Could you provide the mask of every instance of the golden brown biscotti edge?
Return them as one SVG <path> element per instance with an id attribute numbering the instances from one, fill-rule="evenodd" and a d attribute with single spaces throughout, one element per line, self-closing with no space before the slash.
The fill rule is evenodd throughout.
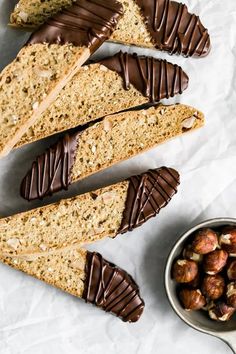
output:
<path id="1" fill-rule="evenodd" d="M 75 245 L 80 245 L 100 240 L 106 237 L 114 237 L 120 234 L 135 229 L 159 213 L 161 209 L 165 207 L 176 193 L 179 183 L 179 173 L 172 168 L 162 167 L 157 169 L 148 171 L 140 175 L 134 176 L 122 182 L 86 194 L 71 198 L 62 200 L 56 203 L 1 219 L 0 220 L 0 246 L 1 252 L 5 255 L 22 255 L 26 254 L 39 253 L 43 250 L 49 252 Z"/>
<path id="2" fill-rule="evenodd" d="M 166 61 L 147 56 L 139 56 L 136 54 L 130 54 L 120 51 L 114 55 L 102 59 L 97 62 L 82 67 L 79 71 L 60 93 L 55 101 L 37 121 L 35 125 L 28 130 L 17 146 L 32 142 L 53 134 L 91 122 L 106 115 L 115 113 L 141 105 L 145 103 L 156 103 L 165 98 L 173 97 L 178 94 L 182 94 L 188 86 L 188 76 L 180 67 Z"/>
<path id="3" fill-rule="evenodd" d="M 16 59 L 3 70 L 0 77 L 1 126 L 0 133 L 1 138 L 0 147 L 0 156 L 4 156 L 8 153 L 30 126 L 34 124 L 39 116 L 45 111 L 61 90 L 90 56 L 111 34 L 115 28 L 119 18 L 122 13 L 122 6 L 115 0 L 110 1 L 108 6 L 104 6 L 103 2 L 98 3 L 93 1 L 89 2 L 82 0 L 79 6 L 72 6 L 69 12 L 57 14 L 54 18 L 49 20 L 31 35 L 25 46 L 21 50 Z M 65 17 L 70 18 L 66 26 L 64 25 Z M 86 20 L 83 18 L 85 11 L 87 15 Z M 97 20 L 103 18 L 103 23 Z M 96 31 L 92 31 L 95 25 Z M 57 25 L 61 23 L 61 27 Z"/>
<path id="4" fill-rule="evenodd" d="M 129 111 L 105 117 L 103 120 L 88 127 L 84 130 L 76 132 L 71 134 L 67 134 L 51 147 L 36 159 L 22 181 L 20 190 L 21 196 L 27 200 L 41 199 L 47 196 L 69 187 L 69 185 L 112 166 L 144 152 L 180 135 L 185 134 L 201 127 L 204 125 L 204 115 L 195 108 L 181 104 L 167 106 L 161 105 L 144 110 Z"/>
<path id="5" fill-rule="evenodd" d="M 124 7 L 124 16 L 121 20 L 117 29 L 113 34 L 111 40 L 122 44 L 133 45 L 167 51 L 171 54 L 177 53 L 185 56 L 204 57 L 209 53 L 211 47 L 210 38 L 207 30 L 203 25 L 197 15 L 190 13 L 186 5 L 175 1 L 163 0 L 158 0 L 154 2 L 143 0 L 121 0 Z M 18 8 L 12 16 L 12 19 L 20 25 L 25 22 L 30 22 L 27 18 L 27 12 L 32 12 L 27 6 L 27 1 L 20 0 Z M 63 2 L 51 0 L 51 4 L 55 3 L 55 7 L 59 10 Z M 17 16 L 22 9 L 23 16 Z M 43 10 L 42 5 L 39 13 Z M 29 0 L 28 7 L 31 7 Z M 35 4 L 39 0 L 34 0 Z"/>
<path id="6" fill-rule="evenodd" d="M 60 252 L 48 254 L 44 252 L 37 256 L 33 255 L 23 258 L 17 257 L 5 257 L 0 252 L 0 261 L 35 278 L 75 296 L 95 305 L 104 310 L 113 314 L 127 322 L 136 322 L 142 314 L 144 307 L 144 302 L 140 296 L 138 285 L 135 282 L 130 275 L 120 268 L 107 261 L 98 253 L 86 251 L 85 249 L 71 248 Z"/>

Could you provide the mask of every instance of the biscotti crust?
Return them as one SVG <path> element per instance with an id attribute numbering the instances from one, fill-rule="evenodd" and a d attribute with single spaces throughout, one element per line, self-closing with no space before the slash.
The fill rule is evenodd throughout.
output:
<path id="1" fill-rule="evenodd" d="M 96 191 L 72 198 L 63 200 L 59 202 L 6 218 L 0 220 L 0 248 L 4 254 L 17 254 L 38 253 L 46 246 L 46 251 L 52 251 L 58 249 L 67 247 L 74 244 L 82 244 L 91 242 L 106 237 L 112 237 L 116 236 L 122 220 L 128 188 L 128 180 Z"/>
<path id="2" fill-rule="evenodd" d="M 0 97 L 1 117 L 0 121 L 1 125 L 0 132 L 0 156 L 7 154 L 20 139 L 27 130 L 36 122 L 38 118 L 50 105 L 56 98 L 58 94 L 95 50 L 108 38 L 114 30 L 122 13 L 122 6 L 115 0 L 111 0 L 108 5 L 105 0 L 95 1 L 97 0 L 81 0 L 69 8 L 49 19 L 32 34 L 25 45 L 16 58 L 2 73 L 0 77 Z M 24 100 L 19 100 L 18 94 L 25 96 Z M 13 115 L 11 109 L 12 105 L 14 109 Z"/>
<path id="3" fill-rule="evenodd" d="M 72 80 L 67 84 L 47 111 L 38 119 L 36 124 L 29 129 L 17 145 L 18 146 L 29 143 L 64 130 L 88 123 L 109 114 L 115 113 L 150 102 L 155 103 L 164 98 L 169 98 L 181 93 L 188 87 L 188 77 L 181 67 L 172 64 L 164 60 L 160 60 L 145 56 L 139 56 L 135 54 L 124 53 L 120 51 L 114 55 L 103 59 L 96 63 L 82 67 Z"/>
<path id="4" fill-rule="evenodd" d="M 169 106 L 161 105 L 144 110 L 127 111 L 122 113 L 106 117 L 99 122 L 73 133 L 67 134 L 59 140 L 34 160 L 31 168 L 24 177 L 21 184 L 20 193 L 23 198 L 29 201 L 36 199 L 41 199 L 63 189 L 67 190 L 70 184 L 110 167 L 115 164 L 133 157 L 173 138 L 204 126 L 204 115 L 195 108 L 181 104 Z"/>
<path id="5" fill-rule="evenodd" d="M 144 302 L 140 296 L 139 290 L 138 286 L 130 275 L 122 269 L 104 259 L 99 253 L 94 252 L 90 252 L 80 248 L 73 248 L 68 250 L 63 250 L 60 252 L 48 254 L 42 251 L 40 255 L 34 255 L 23 258 L 18 256 L 12 257 L 4 257 L 0 252 L 0 261 L 12 267 L 36 278 L 79 298 L 119 317 L 126 322 L 134 322 L 138 321 L 143 312 L 144 306 Z"/>
<path id="6" fill-rule="evenodd" d="M 16 59 L 3 70 L 0 76 L 0 134 L 1 138 L 0 143 L 0 155 L 7 154 L 17 142 L 28 128 L 33 125 L 37 118 L 49 105 L 51 100 L 55 99 L 58 93 L 62 88 L 78 69 L 79 61 L 83 62 L 89 55 L 89 50 L 85 48 L 80 48 L 69 45 L 62 46 L 58 45 L 34 44 L 36 45 L 24 47 L 19 53 Z"/>
<path id="7" fill-rule="evenodd" d="M 148 99 L 132 86 L 128 91 L 124 91 L 122 78 L 116 73 L 99 64 L 90 64 L 92 65 L 83 66 L 70 82 L 64 88 L 53 103 L 29 130 L 25 134 L 17 144 L 16 147 L 36 141 L 50 135 L 81 125 L 85 124 L 92 120 L 117 111 L 127 109 L 131 107 L 140 105 L 148 102 Z"/>

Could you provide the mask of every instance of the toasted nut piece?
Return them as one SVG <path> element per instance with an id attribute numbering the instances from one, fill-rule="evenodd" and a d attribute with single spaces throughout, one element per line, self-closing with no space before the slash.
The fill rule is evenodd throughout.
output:
<path id="1" fill-rule="evenodd" d="M 192 243 L 192 247 L 193 251 L 199 254 L 207 254 L 213 251 L 217 248 L 218 244 L 218 238 L 216 232 L 208 228 L 204 228 L 196 232 Z"/>
<path id="2" fill-rule="evenodd" d="M 226 291 L 227 302 L 228 306 L 232 307 L 236 309 L 236 282 L 232 282 L 227 285 L 227 293 Z"/>
<path id="3" fill-rule="evenodd" d="M 221 301 L 218 302 L 214 304 L 213 302 L 211 306 L 209 306 L 208 312 L 209 310 L 209 315 L 212 320 L 221 321 L 228 321 L 233 315 L 235 311 L 235 309 L 231 307 L 230 307 L 225 303 Z"/>
<path id="4" fill-rule="evenodd" d="M 236 260 L 232 261 L 228 266 L 227 271 L 227 275 L 230 281 L 231 280 L 236 280 Z"/>
<path id="5" fill-rule="evenodd" d="M 196 253 L 192 250 L 192 246 L 190 245 L 188 245 L 183 251 L 183 257 L 186 259 L 192 260 L 196 262 L 201 262 L 203 258 L 203 255 Z"/>
<path id="6" fill-rule="evenodd" d="M 224 279 L 221 275 L 217 274 L 218 275 L 206 275 L 203 280 L 202 286 L 201 288 L 203 295 L 210 299 L 214 300 L 218 299 L 223 295 L 225 287 L 225 283 Z"/>
<path id="7" fill-rule="evenodd" d="M 180 301 L 182 302 L 183 306 L 186 310 L 198 310 L 202 308 L 206 303 L 206 301 L 200 290 L 198 289 L 193 290 L 189 289 L 182 289 L 179 294 Z"/>
<path id="8" fill-rule="evenodd" d="M 226 264 L 228 258 L 228 254 L 226 251 L 222 250 L 216 250 L 208 254 L 204 257 L 203 266 L 205 272 L 210 275 L 214 275 L 218 273 L 223 269 Z"/>
<path id="9" fill-rule="evenodd" d="M 196 276 L 198 272 L 198 267 L 196 262 L 189 260 L 180 259 L 176 261 L 173 267 L 173 277 L 177 283 L 187 283 L 192 281 Z"/>
<path id="10" fill-rule="evenodd" d="M 236 228 L 232 226 L 228 226 L 223 229 L 219 239 L 219 241 L 221 248 L 228 252 L 231 255 L 236 256 Z"/>
<path id="11" fill-rule="evenodd" d="M 183 120 L 181 124 L 182 124 L 182 128 L 185 129 L 191 129 L 193 126 L 196 120 L 196 118 L 194 115 L 190 117 Z"/>

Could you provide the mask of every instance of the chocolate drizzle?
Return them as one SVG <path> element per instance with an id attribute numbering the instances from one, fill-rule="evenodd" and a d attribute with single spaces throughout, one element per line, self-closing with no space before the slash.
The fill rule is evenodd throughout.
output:
<path id="1" fill-rule="evenodd" d="M 137 285 L 130 275 L 129 275 L 123 270 L 111 263 L 103 259 L 103 257 L 98 253 L 94 253 L 88 252 L 87 258 L 86 271 L 85 289 L 82 297 L 88 302 L 93 304 L 101 308 L 107 312 L 110 312 L 119 317 L 126 322 L 136 322 L 140 317 L 144 308 L 144 301 L 140 298 L 139 289 Z"/>
<path id="2" fill-rule="evenodd" d="M 147 25 L 147 27 L 152 37 L 157 49 L 167 51 L 171 54 L 178 53 L 176 54 L 181 54 L 187 57 L 190 56 L 199 57 L 206 56 L 210 50 L 210 38 L 207 29 L 202 24 L 198 16 L 189 13 L 186 5 L 174 1 L 166 0 L 135 0 L 141 9 Z"/>
<path id="3" fill-rule="evenodd" d="M 35 32 L 31 36 L 27 44 L 43 43 L 56 44 L 62 44 L 70 43 L 76 46 L 85 46 L 89 48 L 91 52 L 94 52 L 104 41 L 108 39 L 115 29 L 121 15 L 123 15 L 123 9 L 121 4 L 115 0 L 77 0 L 72 6 L 49 19 Z"/>
<path id="4" fill-rule="evenodd" d="M 99 63 L 116 72 L 121 76 L 124 82 L 124 89 L 129 90 L 131 84 L 146 97 L 148 97 L 150 102 L 154 103 L 159 101 L 162 99 L 172 97 L 177 94 L 181 94 L 188 86 L 188 77 L 182 69 L 181 67 L 172 64 L 164 60 L 159 60 L 152 57 L 140 56 L 136 54 L 129 54 L 120 52 L 113 56 L 103 59 Z"/>
<path id="5" fill-rule="evenodd" d="M 132 177 L 128 180 L 130 181 L 128 191 L 122 222 L 118 233 L 124 233 L 128 231 L 131 231 L 135 228 L 140 226 L 149 219 L 159 213 L 160 210 L 168 204 L 174 194 L 177 193 L 177 188 L 179 184 L 179 173 L 173 169 L 164 167 L 158 169 L 149 171 L 141 175 Z"/>
<path id="6" fill-rule="evenodd" d="M 71 182 L 71 170 L 73 166 L 75 153 L 78 141 L 79 133 L 71 134 L 72 135 L 67 134 L 55 144 L 48 149 L 33 162 L 32 167 L 23 180 L 21 186 L 20 193 L 23 198 L 28 200 L 41 199 L 46 196 L 63 189 L 67 189 Z"/>

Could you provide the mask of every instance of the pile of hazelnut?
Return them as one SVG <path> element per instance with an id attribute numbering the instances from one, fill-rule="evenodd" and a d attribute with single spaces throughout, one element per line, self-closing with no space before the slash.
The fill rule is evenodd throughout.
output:
<path id="1" fill-rule="evenodd" d="M 226 226 L 221 229 L 215 230 L 209 228 L 205 228 L 197 231 L 192 238 L 192 243 L 187 245 L 183 251 L 182 257 L 174 262 L 172 270 L 172 275 L 175 281 L 180 284 L 180 288 L 178 292 L 179 298 L 183 306 L 187 310 L 203 310 L 208 311 L 209 316 L 212 320 L 223 321 L 228 321 L 233 315 L 236 310 L 236 257 L 236 231 L 236 227 L 230 226 Z"/>

